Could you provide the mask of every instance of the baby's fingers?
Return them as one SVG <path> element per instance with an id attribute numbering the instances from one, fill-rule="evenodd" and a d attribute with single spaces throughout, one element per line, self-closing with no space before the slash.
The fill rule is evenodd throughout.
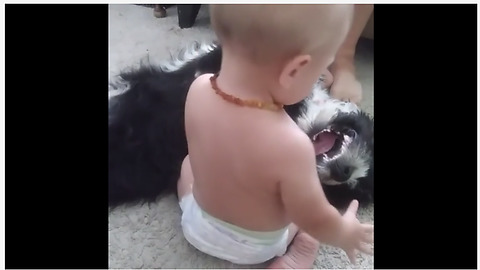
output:
<path id="1" fill-rule="evenodd" d="M 370 224 L 361 224 L 362 232 L 367 233 L 373 233 L 374 229 L 374 225 Z"/>
<path id="2" fill-rule="evenodd" d="M 368 245 L 363 243 L 360 243 L 357 245 L 357 249 L 361 252 L 369 255 L 373 255 L 373 251 L 372 247 Z"/>
<path id="3" fill-rule="evenodd" d="M 357 200 L 353 200 L 350 204 L 346 211 L 346 214 L 352 214 L 350 215 L 356 216 L 359 204 Z"/>

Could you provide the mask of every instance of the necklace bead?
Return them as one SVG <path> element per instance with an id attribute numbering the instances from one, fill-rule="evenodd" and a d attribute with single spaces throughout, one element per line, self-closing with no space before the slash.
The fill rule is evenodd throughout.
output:
<path id="1" fill-rule="evenodd" d="M 239 98 L 224 92 L 218 87 L 216 80 L 218 77 L 218 73 L 210 77 L 210 79 L 213 90 L 214 89 L 215 93 L 222 97 L 225 100 L 240 106 L 244 106 L 262 109 L 270 110 L 274 111 L 278 111 L 283 109 L 283 105 L 275 102 L 273 103 L 269 102 L 265 102 L 254 100 L 243 100 Z"/>

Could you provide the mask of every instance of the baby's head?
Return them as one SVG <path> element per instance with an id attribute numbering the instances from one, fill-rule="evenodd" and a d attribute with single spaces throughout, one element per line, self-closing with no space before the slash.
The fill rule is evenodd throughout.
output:
<path id="1" fill-rule="evenodd" d="M 270 80 L 270 84 L 275 90 L 272 94 L 277 102 L 288 105 L 298 102 L 307 96 L 311 91 L 312 86 L 332 62 L 339 47 L 345 38 L 350 27 L 353 16 L 353 5 L 257 5 L 211 5 L 210 12 L 213 27 L 225 53 L 224 57 L 231 55 L 241 59 L 262 71 L 262 78 Z"/>

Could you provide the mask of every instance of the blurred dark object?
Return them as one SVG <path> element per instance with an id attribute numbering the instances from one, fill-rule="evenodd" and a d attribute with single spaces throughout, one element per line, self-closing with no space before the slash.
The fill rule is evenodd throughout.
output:
<path id="1" fill-rule="evenodd" d="M 177 7 L 178 15 L 179 27 L 183 29 L 184 28 L 189 28 L 193 26 L 194 24 L 200 8 L 202 4 L 178 4 Z"/>
<path id="2" fill-rule="evenodd" d="M 179 27 L 183 29 L 184 28 L 191 28 L 194 24 L 199 11 L 202 4 L 177 4 L 177 8 Z M 154 9 L 154 16 L 158 18 L 163 18 L 167 16 L 167 8 L 175 5 L 172 4 L 136 4 L 140 6 L 149 7 Z"/>
<path id="3" fill-rule="evenodd" d="M 154 5 L 154 16 L 157 18 L 161 18 L 166 17 L 167 13 L 166 12 L 166 6 L 164 5 Z"/>
<path id="4" fill-rule="evenodd" d="M 163 18 L 167 16 L 167 15 L 166 11 L 168 7 L 175 6 L 172 4 L 159 4 L 157 5 L 153 4 L 137 4 L 135 5 L 142 6 L 151 8 L 155 9 L 153 13 L 156 18 Z"/>

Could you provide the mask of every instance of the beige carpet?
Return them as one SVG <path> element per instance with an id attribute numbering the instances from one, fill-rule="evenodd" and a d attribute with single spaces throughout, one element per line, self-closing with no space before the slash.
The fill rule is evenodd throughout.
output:
<path id="1" fill-rule="evenodd" d="M 138 205 L 117 208 L 109 213 L 109 268 L 258 268 L 262 266 L 243 267 L 213 258 L 197 251 L 189 245 L 183 237 L 180 225 L 180 209 L 173 195 L 161 199 L 157 202 L 150 205 Z M 109 54 L 110 76 L 115 75 L 120 70 L 136 64 L 147 57 L 153 62 L 160 62 L 183 46 L 195 41 L 213 41 L 214 35 L 209 26 L 208 9 L 203 5 L 193 29 L 179 29 L 175 7 L 167 9 L 168 17 L 159 19 L 153 16 L 153 9 L 145 7 L 132 5 L 111 5 L 109 12 Z M 359 256 L 357 266 L 350 265 L 342 250 L 330 247 L 322 247 L 315 263 L 315 268 L 341 269 L 362 268 L 373 268 L 373 256 Z M 357 62 L 359 67 L 358 74 L 364 88 L 364 102 L 362 106 L 366 111 L 373 114 L 373 49 L 366 45 L 360 47 Z M 360 211 L 359 218 L 363 221 L 373 221 L 373 207 Z"/>

